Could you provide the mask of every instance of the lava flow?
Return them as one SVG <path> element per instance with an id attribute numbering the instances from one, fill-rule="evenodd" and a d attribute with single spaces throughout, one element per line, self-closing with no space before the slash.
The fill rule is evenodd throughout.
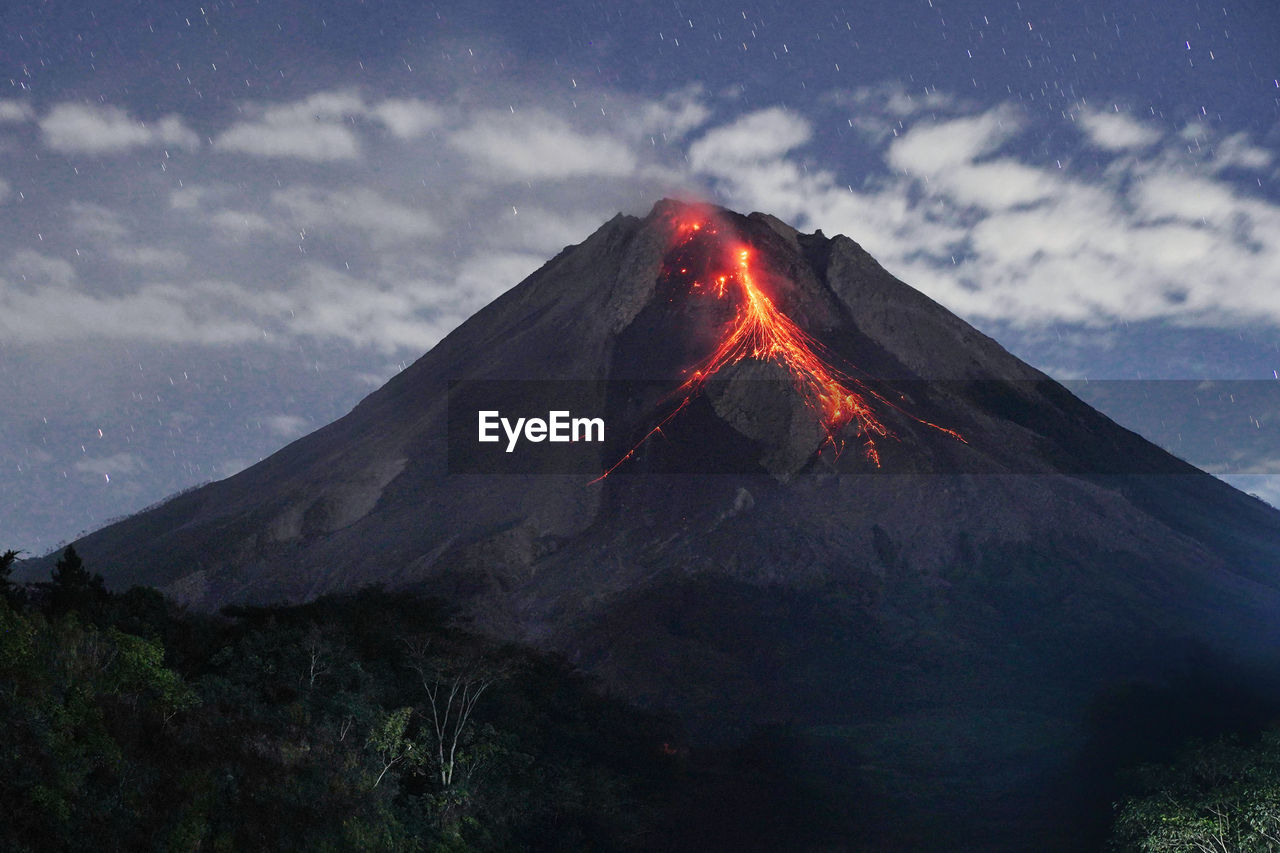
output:
<path id="1" fill-rule="evenodd" d="M 710 290 L 720 299 L 733 292 L 740 300 L 734 317 L 722 332 L 715 349 L 670 396 L 682 401 L 594 483 L 607 477 L 691 403 L 709 378 L 721 369 L 747 359 L 775 362 L 786 369 L 807 407 L 813 411 L 837 454 L 843 449 L 842 431 L 854 423 L 864 440 L 865 457 L 879 468 L 880 461 L 875 439 L 894 436 L 874 412 L 868 400 L 874 400 L 902 412 L 899 407 L 852 376 L 833 366 L 826 348 L 777 308 L 756 282 L 752 272 L 750 247 L 740 243 L 723 244 L 715 227 L 708 220 L 675 224 L 676 248 L 671 255 L 678 263 L 666 270 L 667 277 L 689 274 L 689 265 L 702 262 L 711 280 L 693 279 L 692 290 Z M 909 415 L 913 420 L 965 442 L 959 433 Z M 707 263 L 707 257 L 727 259 Z M 691 244 L 711 242 L 710 248 Z"/>

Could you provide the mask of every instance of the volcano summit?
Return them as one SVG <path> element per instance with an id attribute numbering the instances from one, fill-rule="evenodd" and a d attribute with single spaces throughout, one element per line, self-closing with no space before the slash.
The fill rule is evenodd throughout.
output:
<path id="1" fill-rule="evenodd" d="M 826 849 L 915 849 L 1080 849 L 1115 698 L 1170 689 L 1201 670 L 1272 671 L 1280 626 L 1280 513 L 1204 474 L 1118 426 L 884 269 L 850 238 L 801 233 L 772 217 L 663 200 L 644 219 L 619 215 L 484 308 L 347 415 L 248 469 L 85 537 L 74 547 L 115 586 L 150 584 L 194 606 L 305 599 L 371 584 L 425 589 L 454 603 L 473 626 L 494 636 L 562 652 L 616 693 L 681 716 L 695 744 L 735 743 L 769 726 L 786 726 L 789 764 L 825 792 L 811 801 Z M 604 442 L 520 443 L 513 454 L 475 440 L 479 410 L 527 417 L 561 410 L 605 423 Z M 519 470 L 484 468 L 474 453 L 523 458 Z"/>

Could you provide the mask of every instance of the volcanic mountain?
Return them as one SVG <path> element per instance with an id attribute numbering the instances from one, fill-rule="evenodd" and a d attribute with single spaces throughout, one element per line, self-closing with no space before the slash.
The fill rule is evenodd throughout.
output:
<path id="1" fill-rule="evenodd" d="M 200 609 L 236 602 L 298 601 L 371 584 L 419 588 L 451 600 L 479 631 L 561 652 L 622 696 L 681 715 L 694 743 L 733 743 L 768 725 L 786 726 L 795 764 L 833 790 L 822 819 L 895 849 L 913 848 L 1071 849 L 1081 838 L 1072 809 L 1099 735 L 1099 708 L 1137 688 L 1161 690 L 1197 666 L 1248 671 L 1269 665 L 1280 633 L 1280 513 L 1202 473 L 1118 426 L 925 296 L 895 279 L 850 238 L 800 233 L 773 217 L 663 200 L 644 219 L 619 215 L 495 300 L 345 416 L 244 471 L 87 536 L 74 546 L 114 587 L 148 583 Z M 563 443 L 478 441 L 478 413 L 541 418 L 558 409 L 604 421 L 604 440 Z"/>

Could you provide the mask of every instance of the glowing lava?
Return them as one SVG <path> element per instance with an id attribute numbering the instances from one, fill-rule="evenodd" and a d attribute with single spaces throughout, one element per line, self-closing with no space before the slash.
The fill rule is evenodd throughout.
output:
<path id="1" fill-rule="evenodd" d="M 902 412 L 900 408 L 856 378 L 834 367 L 825 347 L 781 312 L 757 283 L 751 270 L 751 249 L 743 243 L 714 247 L 717 255 L 728 249 L 727 260 L 709 265 L 710 289 L 720 299 L 732 292 L 739 299 L 734 318 L 721 333 L 717 347 L 670 396 L 682 401 L 618 461 L 593 482 L 604 479 L 632 456 L 647 441 L 688 406 L 710 377 L 723 368 L 749 358 L 777 363 L 786 369 L 807 407 L 813 411 L 826 434 L 826 439 L 838 453 L 843 449 L 842 431 L 854 423 L 863 439 L 866 458 L 878 467 L 880 461 L 875 439 L 895 437 L 875 414 L 868 400 L 874 400 Z M 675 228 L 677 258 L 685 254 L 694 240 L 719 233 L 708 221 L 678 223 Z M 912 419 L 964 442 L 959 433 L 909 415 Z M 692 289 L 703 289 L 704 282 L 694 279 Z M 688 275 L 688 265 L 677 268 L 680 274 Z"/>

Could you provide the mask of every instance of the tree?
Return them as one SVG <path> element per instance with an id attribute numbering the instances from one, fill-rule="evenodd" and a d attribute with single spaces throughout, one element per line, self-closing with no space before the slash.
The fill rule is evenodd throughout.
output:
<path id="1" fill-rule="evenodd" d="M 0 597 L 12 606 L 17 606 L 20 602 L 19 588 L 12 584 L 10 578 L 14 564 L 21 552 L 8 550 L 0 554 Z"/>
<path id="2" fill-rule="evenodd" d="M 91 574 L 73 547 L 68 546 L 52 571 L 52 582 L 50 586 L 50 613 L 60 615 L 73 611 L 90 615 L 108 596 L 101 574 Z"/>
<path id="3" fill-rule="evenodd" d="M 1207 743 L 1194 743 L 1171 765 L 1145 765 L 1134 772 L 1137 791 L 1117 806 L 1117 816 L 1109 846 L 1115 851 L 1231 853 L 1280 853 L 1280 729 L 1266 732 L 1256 743 L 1245 744 L 1234 738 L 1223 738 Z"/>
<path id="4" fill-rule="evenodd" d="M 417 745 L 408 735 L 409 722 L 413 712 L 413 707 L 403 707 L 382 715 L 371 731 L 368 742 L 378 759 L 380 769 L 371 787 L 376 788 L 388 772 L 399 765 L 414 766 L 422 754 Z"/>
<path id="5" fill-rule="evenodd" d="M 158 754 L 147 752 L 152 741 L 167 742 L 166 724 L 177 712 L 196 705 L 196 695 L 178 674 L 164 666 L 164 650 L 161 644 L 118 631 L 82 623 L 74 614 L 51 620 L 37 610 L 19 613 L 0 604 L 0 729 L 5 735 L 0 754 L 0 844 L 2 849 L 100 849 L 107 838 L 115 849 L 136 849 L 140 841 L 131 834 L 148 814 L 157 788 L 148 786 L 147 766 Z"/>
<path id="6" fill-rule="evenodd" d="M 424 726 L 431 750 L 432 771 L 438 786 L 435 802 L 440 828 L 446 837 L 458 838 L 473 796 L 473 786 L 483 768 L 505 751 L 493 726 L 476 727 L 473 714 L 482 696 L 507 674 L 505 667 L 482 653 L 468 649 L 455 649 L 448 653 L 433 649 L 431 637 L 421 637 L 405 642 L 410 667 L 417 673 L 427 701 L 424 713 L 430 724 Z"/>
<path id="7" fill-rule="evenodd" d="M 332 650 L 329 643 L 325 639 L 319 625 L 312 625 L 303 639 L 303 647 L 306 668 L 303 674 L 308 690 L 313 690 L 318 679 L 329 673 L 331 666 Z"/>
<path id="8" fill-rule="evenodd" d="M 467 736 L 471 734 L 473 712 L 482 695 L 503 675 L 501 668 L 492 665 L 482 657 L 469 655 L 450 657 L 430 654 L 430 639 L 408 642 L 410 665 L 418 675 L 427 698 L 437 775 L 441 786 L 446 789 L 453 787 L 460 769 L 470 778 L 477 769 L 475 756 L 464 755 L 461 749 Z"/>

